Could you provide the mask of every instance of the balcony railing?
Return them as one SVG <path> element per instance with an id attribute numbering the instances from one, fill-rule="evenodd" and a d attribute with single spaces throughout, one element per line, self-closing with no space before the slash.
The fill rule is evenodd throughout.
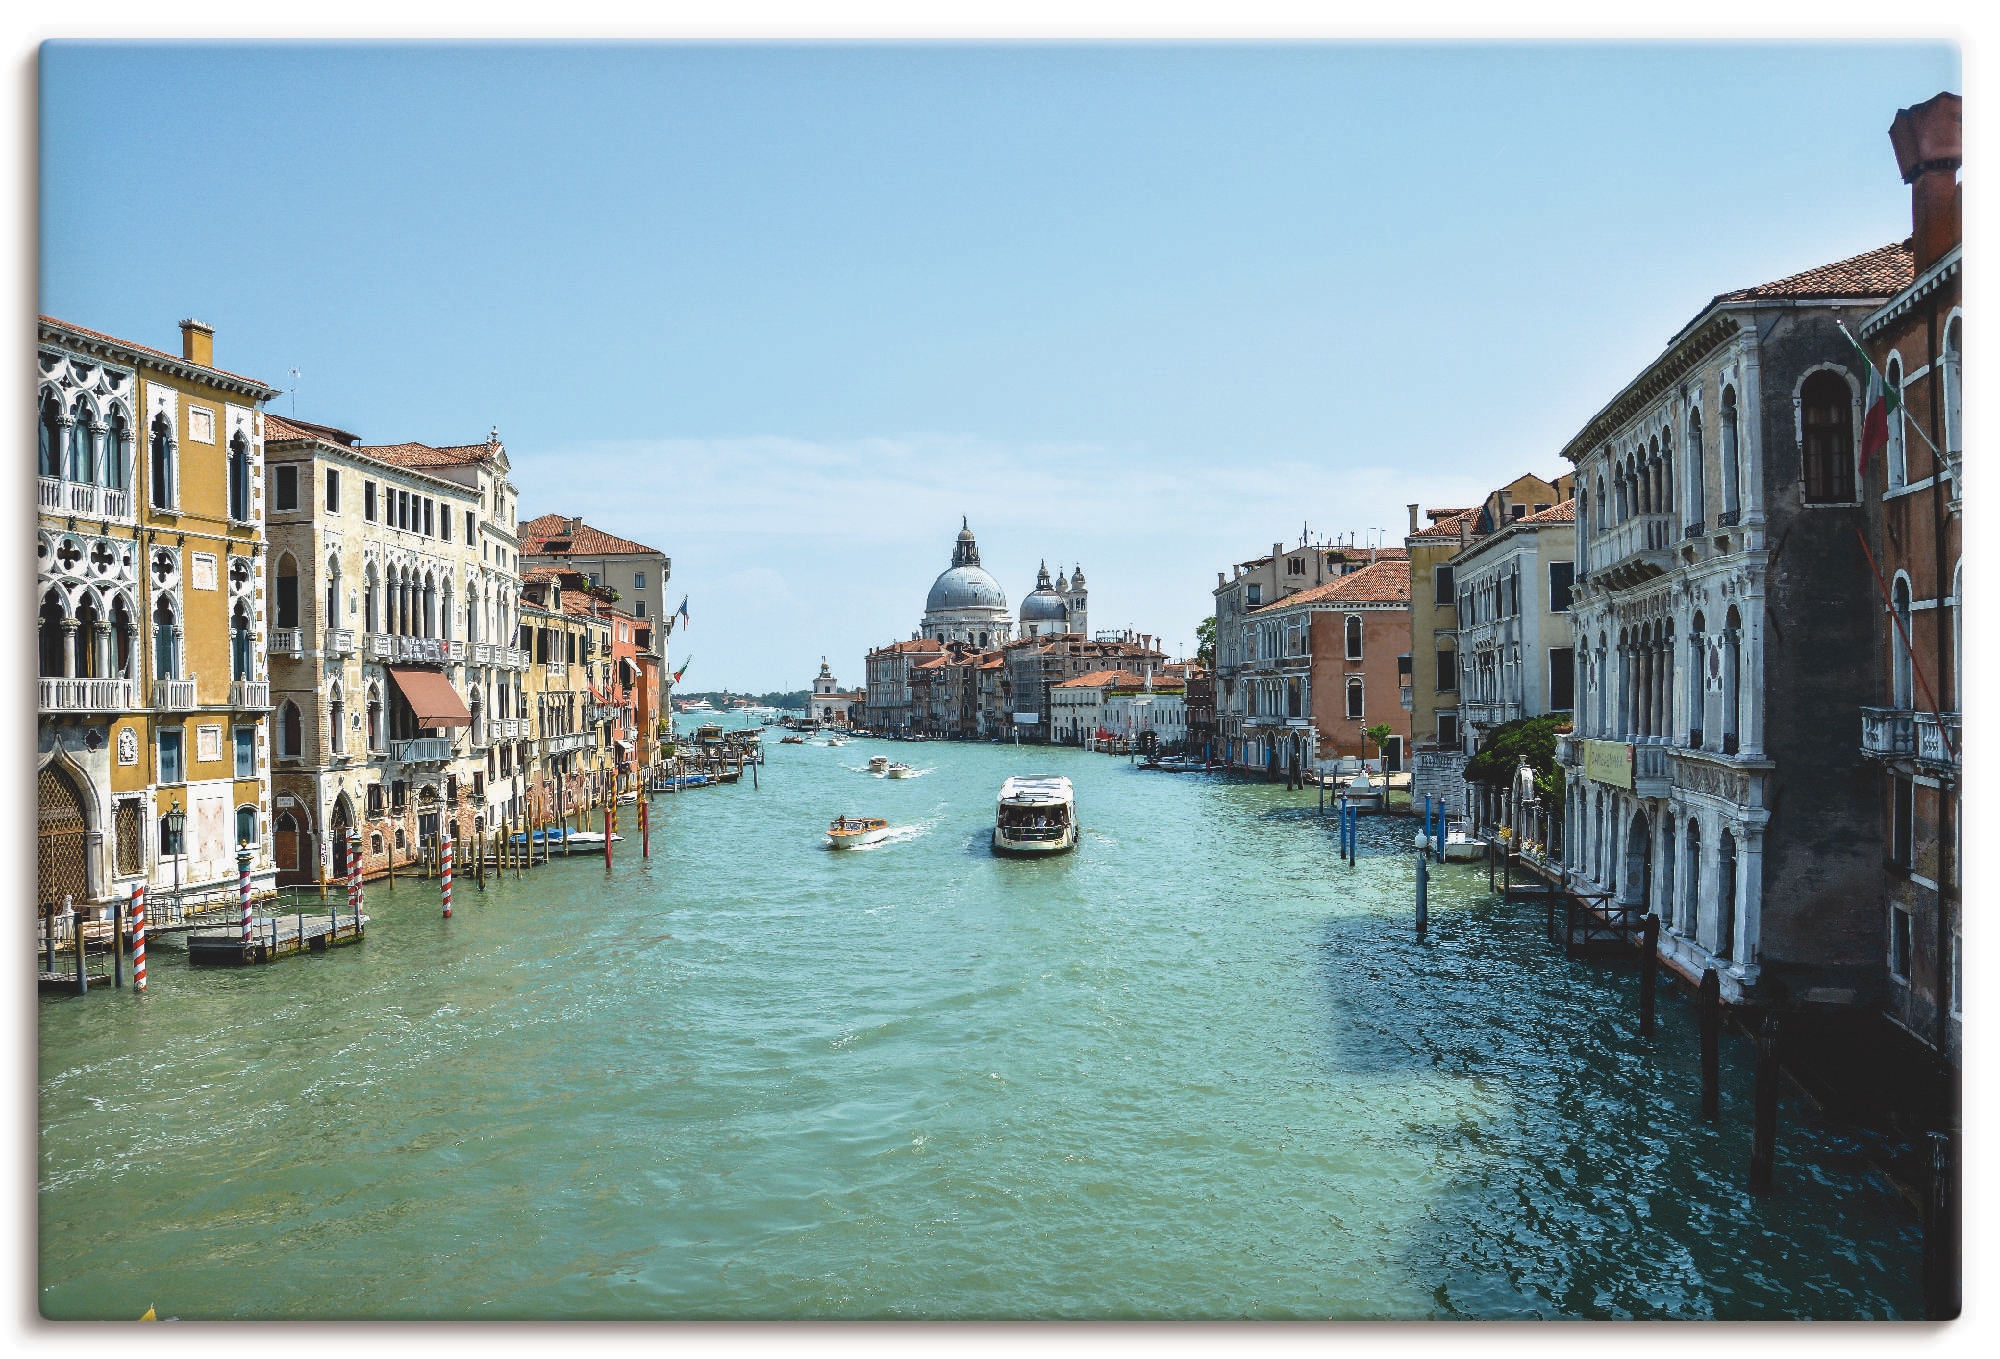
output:
<path id="1" fill-rule="evenodd" d="M 557 661 L 544 662 L 545 675 L 550 678 L 560 679 L 564 677 L 567 668 L 566 663 Z"/>
<path id="2" fill-rule="evenodd" d="M 345 657 L 354 653 L 356 645 L 356 634 L 352 630 L 340 629 L 327 629 L 325 636 L 325 650 L 328 655 L 336 657 Z"/>
<path id="3" fill-rule="evenodd" d="M 46 712 L 103 712 L 110 713 L 130 711 L 134 706 L 134 682 L 129 679 L 78 679 L 46 677 L 40 679 L 40 710 Z"/>
<path id="4" fill-rule="evenodd" d="M 1555 739 L 1555 758 L 1557 763 L 1567 766 L 1573 766 L 1579 763 L 1581 758 L 1581 750 L 1578 736 L 1573 732 L 1558 734 Z"/>
<path id="5" fill-rule="evenodd" d="M 496 647 L 495 663 L 509 669 L 525 671 L 529 664 L 529 656 L 525 650 L 513 647 Z"/>
<path id="6" fill-rule="evenodd" d="M 269 681 L 232 680 L 230 695 L 230 707 L 241 710 L 268 710 L 271 706 Z"/>
<path id="7" fill-rule="evenodd" d="M 300 629 L 274 629 L 268 634 L 267 651 L 274 653 L 286 653 L 296 656 L 303 652 L 303 635 Z"/>
<path id="8" fill-rule="evenodd" d="M 1639 514 L 1594 536 L 1589 543 L 1589 569 L 1593 578 L 1608 577 L 1614 587 L 1663 573 L 1671 564 L 1671 550 L 1679 535 L 1671 514 Z"/>
<path id="9" fill-rule="evenodd" d="M 471 652 L 472 664 L 483 666 L 491 664 L 494 648 L 492 644 L 483 642 L 472 643 Z"/>
<path id="10" fill-rule="evenodd" d="M 445 657 L 444 643 L 440 639 L 397 635 L 394 641 L 395 659 L 400 662 L 443 664 Z"/>
<path id="11" fill-rule="evenodd" d="M 447 738 L 428 737 L 390 741 L 390 760 L 405 763 L 431 763 L 442 762 L 451 758 L 451 741 Z"/>
<path id="12" fill-rule="evenodd" d="M 372 632 L 365 635 L 364 644 L 364 657 L 372 661 L 392 661 L 395 656 L 395 639 L 391 634 Z"/>
<path id="13" fill-rule="evenodd" d="M 1670 772 L 1669 749 L 1665 744 L 1635 744 L 1633 760 L 1634 790 L 1637 795 L 1658 797 L 1667 795 L 1670 788 Z"/>
<path id="14" fill-rule="evenodd" d="M 446 663 L 463 663 L 467 657 L 467 644 L 460 640 L 445 640 L 443 644 Z"/>
<path id="15" fill-rule="evenodd" d="M 196 706 L 196 680 L 192 677 L 185 679 L 158 679 L 153 682 L 154 709 L 162 711 L 192 711 Z"/>
<path id="16" fill-rule="evenodd" d="M 1961 743 L 1960 728 L 1960 714 L 1955 712 L 1936 714 L 1919 712 L 1914 714 L 1914 723 L 1917 759 L 1927 764 L 1956 767 L 1960 764 Z"/>
<path id="17" fill-rule="evenodd" d="M 593 749 L 595 745 L 595 732 L 581 731 L 544 738 L 545 754 L 556 755 L 576 751 Z"/>
<path id="18" fill-rule="evenodd" d="M 1478 725 L 1491 726 L 1523 718 L 1523 704 L 1518 701 L 1498 701 L 1486 702 L 1464 701 L 1460 704 L 1461 720 Z"/>
<path id="19" fill-rule="evenodd" d="M 92 519 L 130 521 L 132 517 L 132 507 L 129 492 L 90 484 L 66 481 L 42 476 L 39 480 L 39 509 L 58 514 L 70 514 Z"/>
<path id="20" fill-rule="evenodd" d="M 1862 749 L 1864 754 L 1877 757 L 1907 757 L 1915 752 L 1914 714 L 1907 710 L 1888 708 L 1862 707 Z"/>

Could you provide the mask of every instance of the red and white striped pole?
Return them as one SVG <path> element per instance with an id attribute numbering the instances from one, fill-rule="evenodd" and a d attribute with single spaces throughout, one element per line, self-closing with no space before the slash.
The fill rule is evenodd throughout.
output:
<path id="1" fill-rule="evenodd" d="M 247 949 L 253 942 L 253 923 L 251 897 L 251 852 L 247 849 L 240 849 L 237 856 L 239 871 L 239 895 L 241 915 L 241 942 Z"/>
<path id="2" fill-rule="evenodd" d="M 141 992 L 147 990 L 147 979 L 145 957 L 145 890 L 143 883 L 133 886 L 131 905 L 133 923 L 133 963 L 135 988 Z"/>
<path id="3" fill-rule="evenodd" d="M 452 914 L 453 839 L 448 834 L 442 841 L 441 858 L 442 916 L 448 919 Z"/>

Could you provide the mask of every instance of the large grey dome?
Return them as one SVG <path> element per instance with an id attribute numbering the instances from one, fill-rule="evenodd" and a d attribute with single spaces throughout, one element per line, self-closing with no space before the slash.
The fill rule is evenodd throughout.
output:
<path id="1" fill-rule="evenodd" d="M 972 608 L 1007 610 L 1007 603 L 1004 591 L 995 579 L 976 564 L 954 565 L 939 576 L 930 589 L 925 606 L 927 612 Z"/>
<path id="2" fill-rule="evenodd" d="M 1063 600 L 1052 587 L 1044 562 L 1040 569 L 1036 587 L 1023 601 L 1020 611 L 1020 621 L 1024 626 L 1033 622 L 1061 622 L 1066 619 L 1067 609 Z"/>

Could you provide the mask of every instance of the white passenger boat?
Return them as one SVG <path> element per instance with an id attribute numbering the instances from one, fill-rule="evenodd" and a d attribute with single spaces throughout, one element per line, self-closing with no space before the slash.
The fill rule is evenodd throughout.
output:
<path id="1" fill-rule="evenodd" d="M 871 773 L 883 773 L 887 768 L 890 762 L 886 755 L 877 754 L 870 757 L 868 763 L 868 768 Z"/>
<path id="2" fill-rule="evenodd" d="M 998 795 L 992 847 L 997 853 L 1035 855 L 1062 853 L 1075 847 L 1079 835 L 1072 782 L 1062 775 L 1014 776 L 1004 782 Z"/>
<path id="3" fill-rule="evenodd" d="M 884 771 L 887 777 L 894 779 L 908 778 L 915 772 L 909 764 L 897 761 L 888 763 Z"/>
<path id="4" fill-rule="evenodd" d="M 885 819 L 841 816 L 832 822 L 828 832 L 830 847 L 837 850 L 854 848 L 879 842 L 890 833 L 890 825 Z"/>

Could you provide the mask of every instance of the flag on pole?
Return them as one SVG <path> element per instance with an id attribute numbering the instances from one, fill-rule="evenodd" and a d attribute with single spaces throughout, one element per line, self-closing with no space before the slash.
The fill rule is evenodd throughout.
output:
<path id="1" fill-rule="evenodd" d="M 687 661 L 683 662 L 682 666 L 673 673 L 673 682 L 678 685 L 682 677 L 691 662 L 691 655 Z"/>
<path id="2" fill-rule="evenodd" d="M 683 628 L 691 624 L 688 612 L 688 600 L 685 594 L 683 600 L 676 612 L 681 619 Z"/>
<path id="3" fill-rule="evenodd" d="M 1890 388 L 1867 354 L 1850 334 L 1846 335 L 1868 373 L 1861 438 L 1860 459 L 1860 475 L 1865 479 L 1872 455 L 1888 445 L 1890 419 L 1900 408 L 1900 393 Z"/>

